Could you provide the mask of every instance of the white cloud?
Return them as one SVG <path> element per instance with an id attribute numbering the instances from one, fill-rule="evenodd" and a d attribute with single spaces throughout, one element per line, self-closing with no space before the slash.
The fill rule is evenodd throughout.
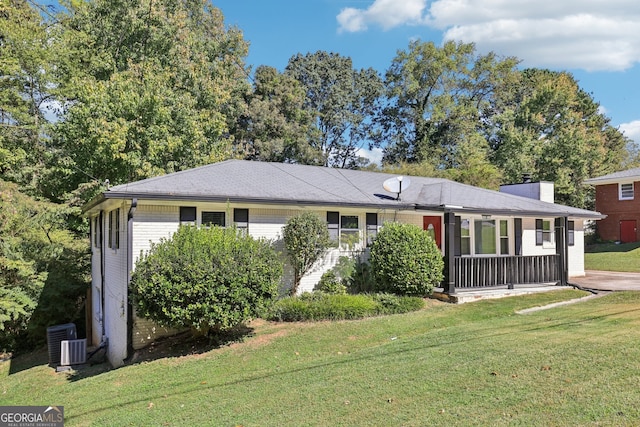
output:
<path id="1" fill-rule="evenodd" d="M 628 123 L 624 123 L 620 125 L 620 129 L 624 134 L 624 135 L 632 140 L 637 143 L 640 143 L 640 120 L 635 120 Z"/>
<path id="2" fill-rule="evenodd" d="M 380 165 L 382 161 L 383 154 L 383 150 L 380 148 L 373 148 L 370 150 L 362 148 L 356 151 L 356 155 L 368 159 L 371 163 Z"/>
<path id="3" fill-rule="evenodd" d="M 367 9 L 346 8 L 337 16 L 341 31 L 365 31 L 371 23 L 388 29 L 402 25 L 424 24 L 443 31 L 443 38 L 475 43 L 480 52 L 494 51 L 504 55 L 511 55 L 523 60 L 524 66 L 570 69 L 582 69 L 592 71 L 619 71 L 631 68 L 640 61 L 640 3 L 636 0 L 510 0 L 432 0 L 426 9 L 426 0 L 375 0 Z"/>
<path id="4" fill-rule="evenodd" d="M 385 30 L 402 25 L 423 23 L 424 19 L 423 14 L 426 7 L 426 0 L 375 0 L 368 9 L 345 8 L 338 14 L 337 18 L 339 25 L 339 32 L 355 32 L 367 30 L 369 24 L 375 24 L 380 26 Z"/>

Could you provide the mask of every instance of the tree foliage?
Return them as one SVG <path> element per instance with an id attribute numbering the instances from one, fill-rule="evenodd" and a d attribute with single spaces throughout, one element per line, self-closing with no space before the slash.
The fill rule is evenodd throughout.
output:
<path id="1" fill-rule="evenodd" d="M 65 229 L 67 210 L 57 205 L 33 199 L 19 192 L 17 185 L 0 180 L 0 348 L 7 350 L 14 348 L 19 339 L 23 344 L 28 332 L 34 342 L 42 342 L 45 336 L 44 329 L 53 324 L 75 321 L 82 312 L 87 283 L 88 264 L 78 260 L 86 260 L 87 245 L 85 241 L 74 238 L 73 234 Z"/>
<path id="2" fill-rule="evenodd" d="M 494 163 L 502 170 L 507 182 L 518 182 L 523 173 L 531 173 L 534 179 L 554 182 L 556 202 L 582 208 L 593 208 L 592 192 L 582 184 L 585 179 L 610 173 L 619 170 L 628 154 L 626 148 L 628 141 L 619 131 L 611 126 L 610 120 L 599 110 L 599 106 L 590 95 L 581 89 L 569 73 L 544 70 L 529 69 L 519 73 L 518 83 L 511 91 L 501 93 L 504 109 L 494 118 L 497 127 L 491 136 Z"/>
<path id="3" fill-rule="evenodd" d="M 385 163 L 408 162 L 431 162 L 434 168 L 440 170 L 453 170 L 452 177 L 467 183 L 475 182 L 492 185 L 499 179 L 499 172 L 488 160 L 489 146 L 478 134 L 483 124 L 483 117 L 491 108 L 496 89 L 510 80 L 517 62 L 514 58 L 499 58 L 496 54 L 475 55 L 475 45 L 449 41 L 439 48 L 432 42 L 422 42 L 418 40 L 410 43 L 407 50 L 398 52 L 386 74 L 385 82 L 388 103 L 382 110 L 376 121 L 379 127 L 378 142 L 388 144 L 385 150 Z"/>
<path id="4" fill-rule="evenodd" d="M 310 269 L 313 265 L 325 252 L 329 245 L 329 235 L 326 223 L 317 214 L 310 212 L 305 213 L 289 218 L 286 224 L 283 228 L 283 237 L 288 258 L 294 271 L 294 282 L 290 292 L 293 296 L 297 292 L 301 279 Z"/>
<path id="5" fill-rule="evenodd" d="M 344 168 L 353 168 L 367 162 L 358 156 L 358 150 L 368 145 L 371 137 L 371 118 L 377 107 L 382 93 L 382 83 L 376 71 L 371 68 L 358 70 L 353 69 L 351 58 L 332 53 L 319 51 L 313 54 L 297 54 L 290 59 L 284 72 L 300 82 L 306 93 L 305 108 L 312 114 L 317 133 L 308 141 L 312 148 L 322 154 L 322 165 Z"/>
<path id="6" fill-rule="evenodd" d="M 204 334 L 211 328 L 226 330 L 258 315 L 275 296 L 282 274 L 282 265 L 275 250 L 266 241 L 256 240 L 231 228 L 199 228 L 183 225 L 171 238 L 152 245 L 150 251 L 141 257 L 132 276 L 130 290 L 134 306 L 139 315 L 152 319 L 160 324 L 175 327 L 189 327 Z"/>
<path id="7" fill-rule="evenodd" d="M 254 87 L 252 93 L 247 95 L 247 109 L 235 134 L 236 144 L 240 153 L 247 159 L 254 160 L 277 162 L 292 162 L 304 164 L 320 164 L 323 157 L 321 152 L 313 149 L 309 142 L 313 134 L 312 122 L 313 116 L 305 107 L 305 91 L 299 82 L 289 75 L 278 72 L 275 68 L 260 65 L 254 73 Z"/>
<path id="8" fill-rule="evenodd" d="M 390 222 L 384 224 L 373 243 L 370 254 L 370 261 L 377 290 L 402 295 L 425 296 L 430 294 L 435 286 L 439 285 L 442 281 L 444 264 L 442 255 L 435 242 L 427 232 L 414 225 Z"/>
<path id="9" fill-rule="evenodd" d="M 22 189 L 32 195 L 38 195 L 46 162 L 49 131 L 49 123 L 45 116 L 46 112 L 52 108 L 53 97 L 51 93 L 53 61 L 55 57 L 55 47 L 51 45 L 48 32 L 49 26 L 27 2 L 22 0 L 12 0 L 0 2 L 0 172 L 3 179 L 18 183 Z"/>
<path id="10" fill-rule="evenodd" d="M 99 180 L 109 179 L 111 183 L 121 183 L 184 169 L 225 159 L 231 155 L 231 142 L 228 136 L 229 123 L 235 122 L 242 109 L 242 96 L 249 90 L 243 59 L 247 52 L 247 44 L 238 30 L 225 28 L 221 12 L 204 1 L 96 0 L 91 2 L 71 2 L 61 18 L 65 29 L 63 38 L 68 47 L 61 61 L 61 87 L 70 99 L 64 117 L 57 129 L 56 142 L 66 162 L 59 172 L 67 177 L 67 189 L 74 189 L 89 176 Z"/>

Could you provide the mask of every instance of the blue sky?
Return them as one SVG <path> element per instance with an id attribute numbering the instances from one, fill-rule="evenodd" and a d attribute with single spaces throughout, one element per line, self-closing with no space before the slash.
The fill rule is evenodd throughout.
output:
<path id="1" fill-rule="evenodd" d="M 292 56 L 321 50 L 351 57 L 356 68 L 372 67 L 383 74 L 398 51 L 407 49 L 410 40 L 417 38 L 439 44 L 448 39 L 474 42 L 479 53 L 493 51 L 501 55 L 519 57 L 522 67 L 535 67 L 570 71 L 583 89 L 592 94 L 614 126 L 618 127 L 629 137 L 640 144 L 640 2 L 634 0 L 343 0 L 212 0 L 213 5 L 222 11 L 227 25 L 238 27 L 250 43 L 247 65 L 269 65 L 282 71 Z"/>

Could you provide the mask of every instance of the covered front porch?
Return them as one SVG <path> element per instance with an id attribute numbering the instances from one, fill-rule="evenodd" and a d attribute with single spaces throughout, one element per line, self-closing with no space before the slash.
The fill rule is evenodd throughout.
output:
<path id="1" fill-rule="evenodd" d="M 515 248 L 511 249 L 511 255 L 479 256 L 464 256 L 460 250 L 460 217 L 451 211 L 444 211 L 444 240 L 445 278 L 440 292 L 451 295 L 470 290 L 481 290 L 486 291 L 498 289 L 512 290 L 516 288 L 539 288 L 543 286 L 557 285 L 564 286 L 568 284 L 568 242 L 574 238 L 570 236 L 569 217 L 556 217 L 552 223 L 554 246 L 554 253 L 535 255 L 522 255 L 521 220 L 516 220 Z"/>

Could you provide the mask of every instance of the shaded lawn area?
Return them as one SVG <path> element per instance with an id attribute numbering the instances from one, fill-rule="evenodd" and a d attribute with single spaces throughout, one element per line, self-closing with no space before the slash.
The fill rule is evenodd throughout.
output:
<path id="1" fill-rule="evenodd" d="M 350 321 L 307 323 L 252 322 L 253 333 L 240 342 L 196 355 L 161 358 L 81 378 L 54 373 L 52 369 L 41 365 L 8 376 L 8 362 L 2 362 L 0 404 L 65 405 L 66 426 L 110 425 L 325 426 L 525 425 L 530 426 L 569 425 L 637 425 L 640 412 L 640 293 L 614 293 L 582 302 L 523 315 L 514 311 L 586 295 L 576 290 L 562 291 L 492 300 L 456 306 L 430 300 L 426 309 L 414 313 Z"/>
<path id="2" fill-rule="evenodd" d="M 587 246 L 585 250 L 585 269 L 590 270 L 615 271 L 624 272 L 640 272 L 640 242 L 620 244 L 610 243 L 591 245 Z"/>

